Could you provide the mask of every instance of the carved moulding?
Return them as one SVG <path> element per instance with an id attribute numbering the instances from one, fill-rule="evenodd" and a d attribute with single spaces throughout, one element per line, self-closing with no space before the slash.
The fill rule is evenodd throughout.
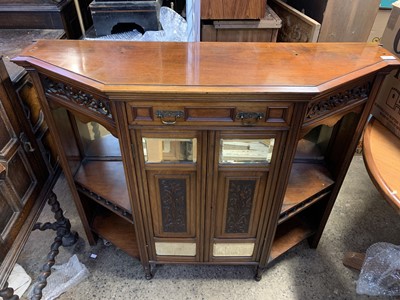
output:
<path id="1" fill-rule="evenodd" d="M 348 89 L 345 90 L 329 97 L 316 102 L 313 102 L 309 104 L 305 118 L 305 122 L 307 122 L 322 116 L 326 115 L 351 103 L 363 100 L 368 98 L 371 88 L 371 83 L 367 82 L 359 86 Z"/>
<path id="2" fill-rule="evenodd" d="M 45 92 L 48 95 L 55 96 L 64 100 L 72 102 L 79 105 L 79 106 L 88 108 L 88 109 L 108 118 L 113 119 L 109 101 L 102 99 L 96 97 L 90 94 L 61 82 L 57 82 L 47 77 L 43 77 L 42 80 Z"/>

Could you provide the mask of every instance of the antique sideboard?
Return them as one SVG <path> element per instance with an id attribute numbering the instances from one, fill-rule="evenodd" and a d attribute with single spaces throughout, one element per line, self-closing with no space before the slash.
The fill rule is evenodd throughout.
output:
<path id="1" fill-rule="evenodd" d="M 400 66 L 400 62 L 379 45 L 352 43 L 341 44 L 229 43 L 148 43 L 62 40 L 58 41 L 39 41 L 12 60 L 27 69 L 37 90 L 45 117 L 58 149 L 59 159 L 69 184 L 89 242 L 93 244 L 97 237 L 102 237 L 141 261 L 147 278 L 152 278 L 152 265 L 168 263 L 255 265 L 257 281 L 270 262 L 306 238 L 312 248 L 317 246 L 345 176 L 375 98 L 385 75 Z"/>

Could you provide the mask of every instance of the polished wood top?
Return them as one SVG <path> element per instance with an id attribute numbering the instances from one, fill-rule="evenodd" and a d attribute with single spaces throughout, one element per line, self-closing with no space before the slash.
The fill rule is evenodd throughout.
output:
<path id="1" fill-rule="evenodd" d="M 400 171 L 400 139 L 396 136 L 380 122 L 373 117 L 368 124 L 364 134 L 363 145 L 363 149 L 364 161 L 370 176 L 372 180 L 378 189 L 391 206 L 400 214 L 400 181 L 399 177 Z"/>
<path id="2" fill-rule="evenodd" d="M 206 43 L 141 42 L 95 41 L 58 40 L 50 41 L 41 40 L 25 50 L 13 61 L 21 65 L 50 69 L 53 72 L 64 75 L 109 92 L 130 91 L 170 91 L 211 92 L 230 92 L 236 88 L 243 92 L 292 92 L 316 93 L 333 87 L 339 84 L 360 76 L 383 68 L 389 65 L 400 65 L 399 60 L 384 60 L 380 56 L 392 54 L 376 44 L 348 43 Z"/>

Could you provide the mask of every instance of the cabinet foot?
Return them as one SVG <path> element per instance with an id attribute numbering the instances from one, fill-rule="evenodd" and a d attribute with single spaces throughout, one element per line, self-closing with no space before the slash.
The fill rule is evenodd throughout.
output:
<path id="1" fill-rule="evenodd" d="M 261 280 L 262 278 L 263 273 L 265 269 L 266 268 L 258 267 L 257 266 L 254 278 L 257 282 Z"/>
<path id="2" fill-rule="evenodd" d="M 8 283 L 6 282 L 5 286 L 1 289 L 0 290 L 0 297 L 4 300 L 18 300 L 20 299 L 18 295 L 14 295 L 14 291 L 13 289 L 8 287 Z"/>

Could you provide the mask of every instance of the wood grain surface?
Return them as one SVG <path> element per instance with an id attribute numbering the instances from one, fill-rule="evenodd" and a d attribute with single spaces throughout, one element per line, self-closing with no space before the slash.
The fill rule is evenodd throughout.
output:
<path id="1" fill-rule="evenodd" d="M 238 43 L 233 46 L 229 43 L 177 43 L 94 41 L 81 41 L 63 40 L 61 41 L 40 41 L 24 51 L 12 61 L 28 66 L 32 65 L 40 69 L 46 68 L 48 72 L 55 72 L 67 75 L 68 77 L 109 92 L 141 91 L 145 92 L 151 90 L 181 92 L 230 92 L 234 89 L 256 92 L 272 92 L 315 93 L 376 70 L 390 64 L 394 65 L 399 64 L 398 60 L 382 60 L 381 55 L 391 55 L 388 51 L 375 44 L 349 43 Z"/>
<path id="2" fill-rule="evenodd" d="M 374 117 L 368 124 L 364 135 L 363 144 L 363 149 L 364 161 L 371 178 L 377 188 L 382 194 L 389 204 L 395 209 L 397 213 L 400 213 L 400 182 L 399 178 L 400 170 L 400 163 L 399 159 L 400 155 L 400 139 L 393 134 L 376 119 Z"/>

